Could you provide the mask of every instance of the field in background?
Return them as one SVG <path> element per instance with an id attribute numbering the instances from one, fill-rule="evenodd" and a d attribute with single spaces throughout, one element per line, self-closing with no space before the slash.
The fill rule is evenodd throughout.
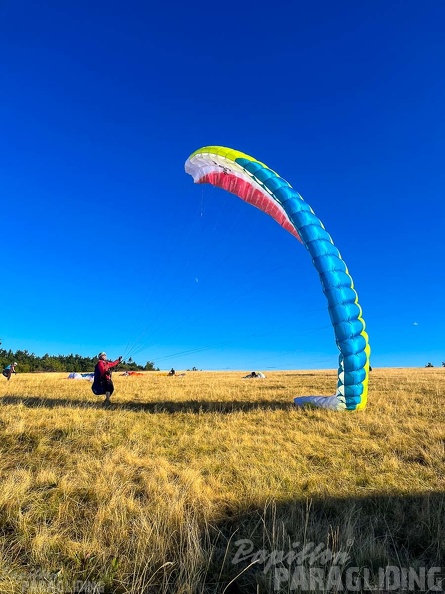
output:
<path id="1" fill-rule="evenodd" d="M 274 551 L 301 553 L 319 547 L 325 558 L 302 555 L 295 563 L 308 567 L 315 564 L 331 567 L 335 562 L 329 555 L 339 554 L 343 570 L 348 566 L 368 568 L 371 576 L 385 565 L 418 568 L 445 565 L 445 368 L 424 369 L 375 369 L 371 372 L 369 404 L 364 412 L 348 413 L 296 409 L 291 405 L 295 395 L 334 394 L 337 377 L 334 371 L 288 371 L 268 373 L 265 380 L 242 380 L 243 372 L 188 372 L 183 378 L 152 372 L 140 377 L 113 376 L 116 388 L 111 409 L 105 409 L 87 381 L 66 380 L 67 374 L 21 374 L 0 382 L 0 592 L 63 592 L 75 581 L 91 591 L 173 594 L 298 592 L 287 579 L 276 582 L 276 569 L 291 569 L 284 558 L 269 556 Z"/>

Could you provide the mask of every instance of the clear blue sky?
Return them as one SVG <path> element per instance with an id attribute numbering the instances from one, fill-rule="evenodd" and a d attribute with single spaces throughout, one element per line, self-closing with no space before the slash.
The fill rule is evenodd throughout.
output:
<path id="1" fill-rule="evenodd" d="M 354 280 L 370 339 L 373 366 L 420 366 L 445 360 L 444 268 L 445 178 L 445 4 L 443 0 L 365 1 L 191 2 L 4 0 L 0 4 L 0 189 L 2 204 L 2 321 L 0 335 L 5 349 L 25 349 L 35 353 L 96 355 L 102 349 L 112 358 L 124 353 L 143 365 L 149 359 L 161 368 L 244 369 L 289 369 L 336 368 L 338 355 L 321 285 L 306 250 L 269 217 L 222 190 L 196 185 L 184 171 L 184 162 L 193 151 L 205 145 L 221 145 L 239 149 L 266 163 L 300 192 L 324 224 L 343 257 Z"/>

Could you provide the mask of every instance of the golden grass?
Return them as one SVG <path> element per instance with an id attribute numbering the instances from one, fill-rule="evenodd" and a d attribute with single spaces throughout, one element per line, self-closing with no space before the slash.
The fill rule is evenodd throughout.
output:
<path id="1" fill-rule="evenodd" d="M 312 394 L 329 395 L 335 391 L 335 371 L 268 372 L 266 380 L 242 380 L 242 372 L 190 372 L 179 378 L 148 372 L 142 377 L 114 377 L 113 407 L 104 410 L 101 398 L 93 396 L 88 381 L 66 380 L 67 374 L 20 374 L 0 383 L 0 592 L 22 592 L 30 576 L 35 578 L 34 592 L 47 592 L 56 578 L 64 585 L 82 579 L 95 591 L 140 593 L 217 593 L 290 591 L 273 584 L 273 573 L 257 562 L 248 567 L 253 557 L 234 564 L 239 539 L 251 539 L 254 551 L 291 551 L 293 542 L 324 544 L 333 552 L 347 553 L 353 566 L 376 568 L 387 564 L 406 567 L 439 566 L 445 555 L 444 533 L 445 433 L 444 394 L 445 369 L 376 369 L 371 373 L 369 406 L 364 412 L 352 413 L 294 409 L 293 397 Z"/>

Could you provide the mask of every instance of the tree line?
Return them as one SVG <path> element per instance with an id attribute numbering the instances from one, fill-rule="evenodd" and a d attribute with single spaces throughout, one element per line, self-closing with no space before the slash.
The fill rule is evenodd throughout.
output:
<path id="1" fill-rule="evenodd" d="M 13 362 L 17 362 L 17 372 L 27 373 L 30 372 L 92 372 L 97 362 L 97 357 L 84 357 L 78 354 L 62 355 L 52 355 L 46 354 L 40 357 L 25 350 L 20 350 L 14 351 L 10 350 L 0 349 L 0 364 L 2 369 Z M 123 360 L 119 365 L 119 369 L 137 371 L 158 371 L 153 362 L 148 361 L 145 366 L 135 363 L 130 356 L 127 361 Z"/>

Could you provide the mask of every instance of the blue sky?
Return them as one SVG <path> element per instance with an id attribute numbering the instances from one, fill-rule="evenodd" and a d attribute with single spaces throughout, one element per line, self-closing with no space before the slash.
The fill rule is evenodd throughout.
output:
<path id="1" fill-rule="evenodd" d="M 183 164 L 191 153 L 204 145 L 223 145 L 246 152 L 274 169 L 302 194 L 330 233 L 353 277 L 369 333 L 373 366 L 420 366 L 445 360 L 444 268 L 445 46 L 445 5 L 442 0 L 274 2 L 191 3 L 4 0 L 0 5 L 0 191 L 2 199 L 3 287 L 1 293 L 3 347 L 37 353 L 94 355 L 105 349 L 110 358 L 122 354 L 144 364 L 149 359 L 161 368 L 246 369 L 337 368 L 338 352 L 318 276 L 305 249 L 269 217 L 220 189 L 194 185 Z"/>

